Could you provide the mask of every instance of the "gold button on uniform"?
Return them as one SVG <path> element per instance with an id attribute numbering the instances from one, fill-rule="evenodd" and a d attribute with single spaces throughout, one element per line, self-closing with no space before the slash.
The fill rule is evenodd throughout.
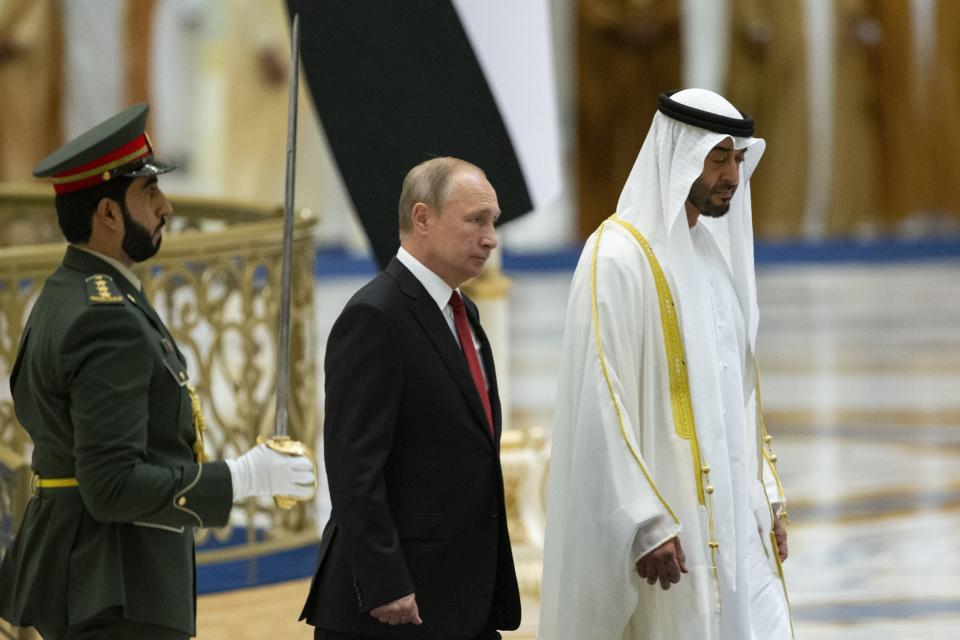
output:
<path id="1" fill-rule="evenodd" d="M 177 499 L 177 505 L 181 507 L 185 506 L 187 503 L 187 498 L 184 496 L 182 496 Z"/>
<path id="2" fill-rule="evenodd" d="M 775 454 L 771 454 L 769 458 L 771 462 L 777 462 L 778 458 L 779 457 Z"/>
<path id="3" fill-rule="evenodd" d="M 714 492 L 714 488 L 713 485 L 707 485 L 704 489 L 707 494 L 711 494 Z"/>
<path id="4" fill-rule="evenodd" d="M 703 465 L 701 471 L 702 469 L 702 473 L 707 474 L 711 471 L 711 467 L 708 465 Z"/>
<path id="5" fill-rule="evenodd" d="M 767 435 L 764 437 L 764 441 L 767 443 L 773 442 L 772 441 L 773 439 L 771 435 Z"/>

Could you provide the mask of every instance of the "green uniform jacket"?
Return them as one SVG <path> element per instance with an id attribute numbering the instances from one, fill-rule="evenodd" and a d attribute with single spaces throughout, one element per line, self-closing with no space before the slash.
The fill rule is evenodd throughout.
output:
<path id="1" fill-rule="evenodd" d="M 0 616 L 19 627 L 40 624 L 52 629 L 78 624 L 108 607 L 121 607 L 125 618 L 195 634 L 195 568 L 193 527 L 225 525 L 233 501 L 230 473 L 224 462 L 196 464 L 192 448 L 195 438 L 185 360 L 147 299 L 107 262 L 70 246 L 60 267 L 47 280 L 26 324 L 11 377 L 15 413 L 35 443 L 32 466 L 40 478 L 77 478 L 80 488 L 42 489 L 29 502 L 20 530 L 0 565 Z"/>

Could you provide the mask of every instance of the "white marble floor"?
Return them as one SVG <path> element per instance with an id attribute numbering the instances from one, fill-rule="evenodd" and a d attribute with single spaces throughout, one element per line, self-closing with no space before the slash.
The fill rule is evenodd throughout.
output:
<path id="1" fill-rule="evenodd" d="M 792 496 L 792 557 L 787 567 L 798 632 L 804 638 L 934 639 L 960 637 L 960 439 L 960 262 L 851 266 L 826 265 L 766 270 L 760 281 L 764 315 L 761 345 L 765 359 L 765 392 L 770 430 L 778 434 L 784 481 Z"/>
<path id="2" fill-rule="evenodd" d="M 786 568 L 798 637 L 807 640 L 930 640 L 960 638 L 960 261 L 943 260 L 881 264 L 832 264 L 773 266 L 760 269 L 761 332 L 759 342 L 768 428 L 775 438 L 791 514 L 791 555 Z M 549 426 L 569 273 L 515 274 L 510 306 L 511 394 L 516 426 Z M 337 279 L 318 286 L 321 336 L 362 279 Z"/>

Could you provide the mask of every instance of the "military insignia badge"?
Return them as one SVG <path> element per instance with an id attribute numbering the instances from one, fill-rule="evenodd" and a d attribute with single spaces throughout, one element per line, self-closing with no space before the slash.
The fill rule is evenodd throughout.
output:
<path id="1" fill-rule="evenodd" d="M 85 279 L 88 297 L 88 304 L 95 305 L 124 305 L 124 298 L 121 292 L 113 280 L 111 276 L 104 274 L 95 274 Z"/>

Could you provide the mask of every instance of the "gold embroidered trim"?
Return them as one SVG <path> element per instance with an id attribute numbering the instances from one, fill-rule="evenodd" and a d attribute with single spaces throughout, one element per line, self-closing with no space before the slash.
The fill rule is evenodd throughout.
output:
<path id="1" fill-rule="evenodd" d="M 781 505 L 786 503 L 782 485 L 775 466 L 775 459 L 769 458 L 773 454 L 769 444 L 772 439 L 767 433 L 763 416 L 763 407 L 760 380 L 759 366 L 754 353 L 753 360 L 755 375 L 755 383 L 758 442 L 758 479 L 764 489 L 763 493 L 766 500 L 772 524 L 774 519 L 779 517 L 784 524 L 788 524 L 787 511 L 783 510 L 779 516 L 774 513 L 768 496 L 766 492 L 766 484 L 763 477 L 763 464 L 766 460 L 775 480 Z M 795 638 L 795 633 L 791 607 L 784 573 L 775 534 L 771 528 L 770 536 L 771 548 L 777 567 L 780 582 L 786 604 L 791 630 L 791 638 Z"/>
<path id="2" fill-rule="evenodd" d="M 617 416 L 622 438 L 635 461 L 640 468 L 653 491 L 676 523 L 680 523 L 678 516 L 670 506 L 657 487 L 643 461 L 630 442 L 627 435 L 621 409 L 611 380 L 606 365 L 600 331 L 599 313 L 598 309 L 596 276 L 597 272 L 597 257 L 601 238 L 606 221 L 598 229 L 592 255 L 591 274 L 591 291 L 592 321 L 598 357 L 609 394 Z"/>
<path id="3" fill-rule="evenodd" d="M 114 282 L 111 276 L 99 273 L 90 276 L 85 279 L 88 296 L 88 304 L 100 305 L 105 304 L 115 305 L 124 303 L 124 299 L 119 289 Z"/>
<path id="4" fill-rule="evenodd" d="M 193 451 L 197 462 L 202 463 L 207 461 L 204 444 L 205 428 L 205 420 L 203 416 L 199 397 L 194 386 L 190 384 L 186 385 L 190 399 L 192 410 L 192 415 L 195 432 L 195 440 L 193 444 Z"/>
<path id="5" fill-rule="evenodd" d="M 760 380 L 760 375 L 758 363 L 754 355 L 755 383 L 758 429 L 758 447 L 762 458 L 759 462 L 760 478 L 761 484 L 765 486 L 763 479 L 763 462 L 765 461 L 775 481 L 777 488 L 780 504 L 785 505 L 785 494 L 776 466 L 777 457 L 771 446 L 772 437 L 767 432 L 763 415 L 763 407 Z M 790 522 L 785 507 L 779 515 L 786 525 Z"/>
<path id="6" fill-rule="evenodd" d="M 675 430 L 678 436 L 690 443 L 691 454 L 697 485 L 698 501 L 705 506 L 704 467 L 697 437 L 682 339 L 674 302 L 665 276 L 649 244 L 640 232 L 628 222 L 619 218 L 612 218 L 615 222 L 627 230 L 641 247 L 649 262 L 656 285 L 669 374 L 670 391 Z"/>
<path id="7" fill-rule="evenodd" d="M 711 468 L 703 462 L 697 436 L 682 338 L 678 318 L 669 285 L 656 257 L 646 239 L 633 225 L 614 214 L 609 218 L 628 231 L 640 246 L 648 260 L 657 290 L 666 359 L 668 364 L 668 373 L 675 432 L 680 438 L 689 441 L 699 503 L 704 506 L 707 514 L 710 556 L 715 577 L 719 583 L 717 559 L 719 544 L 716 540 L 716 529 L 713 508 L 713 489 L 711 485 L 704 486 L 704 480 Z"/>

